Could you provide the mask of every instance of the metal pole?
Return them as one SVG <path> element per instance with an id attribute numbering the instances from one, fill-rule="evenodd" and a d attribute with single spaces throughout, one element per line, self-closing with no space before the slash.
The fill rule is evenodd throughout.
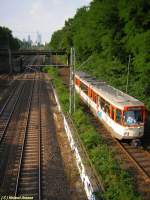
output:
<path id="1" fill-rule="evenodd" d="M 69 112 L 71 115 L 72 111 L 75 112 L 75 88 L 74 84 L 75 68 L 75 49 L 73 48 L 71 48 L 70 63 L 70 85 L 69 83 L 70 87 L 70 91 L 69 104 L 70 102 L 69 107 Z"/>
<path id="2" fill-rule="evenodd" d="M 72 79 L 73 83 L 73 103 L 74 105 L 73 104 L 74 112 L 75 112 L 76 105 L 75 104 L 75 83 L 74 85 L 75 79 L 75 48 L 73 48 L 74 52 L 73 53 L 73 81 Z"/>
<path id="3" fill-rule="evenodd" d="M 130 68 L 131 55 L 129 55 L 128 66 L 127 77 L 126 90 L 126 94 L 128 91 L 129 78 Z"/>
<path id="4" fill-rule="evenodd" d="M 70 58 L 70 81 L 69 85 L 70 89 L 69 87 L 70 90 L 69 101 L 69 112 L 71 115 L 72 107 L 72 49 L 71 47 Z"/>

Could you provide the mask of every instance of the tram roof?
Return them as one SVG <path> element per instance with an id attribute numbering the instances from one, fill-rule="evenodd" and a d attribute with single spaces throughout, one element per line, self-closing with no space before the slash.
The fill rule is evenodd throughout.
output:
<path id="1" fill-rule="evenodd" d="M 84 72 L 76 72 L 76 76 L 77 74 L 86 84 L 91 85 L 96 92 L 102 97 L 112 104 L 121 109 L 122 109 L 126 106 L 130 106 L 128 107 L 135 106 L 144 106 L 144 103 L 143 103 L 135 98 L 107 84 L 106 83 L 106 82 L 98 80 L 94 77 L 92 77 L 86 73 Z"/>

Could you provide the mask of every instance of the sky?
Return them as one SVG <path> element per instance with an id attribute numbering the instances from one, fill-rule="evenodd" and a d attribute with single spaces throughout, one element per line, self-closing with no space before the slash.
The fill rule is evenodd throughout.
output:
<path id="1" fill-rule="evenodd" d="M 64 24 L 65 20 L 74 16 L 76 12 L 77 8 L 79 8 L 83 6 L 88 6 L 91 1 L 92 0 L 0 0 L 0 26 L 3 26 L 7 27 L 12 30 L 13 36 L 17 37 L 22 40 L 24 38 L 27 40 L 29 34 L 34 43 L 37 37 L 37 32 L 39 32 L 42 36 L 42 43 L 49 42 L 52 34 L 55 31 L 62 28 Z"/>

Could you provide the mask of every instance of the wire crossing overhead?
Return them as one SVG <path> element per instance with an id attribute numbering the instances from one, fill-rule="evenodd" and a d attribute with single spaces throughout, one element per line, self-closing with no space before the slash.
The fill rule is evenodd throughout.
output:
<path id="1" fill-rule="evenodd" d="M 33 50 L 27 50 L 25 49 L 23 50 L 24 49 L 16 51 L 11 51 L 12 56 L 13 55 L 17 55 L 15 56 L 20 55 L 48 55 L 46 56 L 55 55 L 67 55 L 67 52 L 65 51 L 58 50 L 58 51 L 42 50 L 35 50 L 37 49 Z M 3 55 L 8 55 L 8 50 L 6 50 L 2 49 L 1 51 L 0 49 L 0 55 L 5 56 Z"/>

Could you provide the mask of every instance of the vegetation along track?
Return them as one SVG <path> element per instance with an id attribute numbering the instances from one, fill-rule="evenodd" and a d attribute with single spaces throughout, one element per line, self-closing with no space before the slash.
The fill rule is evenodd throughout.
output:
<path id="1" fill-rule="evenodd" d="M 89 117 L 90 117 L 91 121 L 96 128 L 98 132 L 100 132 L 104 142 L 105 143 L 112 149 L 112 148 L 116 150 L 116 159 L 120 160 L 124 168 L 133 176 L 135 183 L 135 187 L 138 192 L 142 195 L 142 199 L 146 200 L 150 200 L 150 154 L 148 150 L 147 150 L 143 147 L 135 147 L 131 146 L 128 142 L 123 141 L 119 141 L 112 137 L 109 130 L 95 117 L 91 114 L 91 109 L 90 111 L 89 107 L 82 103 L 82 106 L 86 107 L 85 108 L 85 112 L 88 113 Z M 69 81 L 69 72 L 67 68 L 60 68 L 59 72 L 63 79 L 66 86 L 67 85 L 68 87 Z"/>

